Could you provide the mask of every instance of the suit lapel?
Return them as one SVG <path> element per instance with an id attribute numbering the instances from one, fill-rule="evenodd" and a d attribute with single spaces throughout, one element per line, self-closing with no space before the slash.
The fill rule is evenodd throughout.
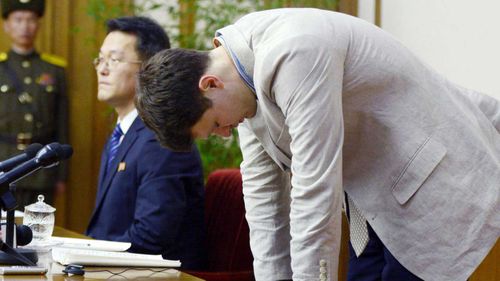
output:
<path id="1" fill-rule="evenodd" d="M 100 202 L 102 202 L 102 199 L 104 195 L 104 191 L 103 184 L 104 179 L 106 170 L 106 165 L 108 157 L 107 153 L 108 149 L 107 148 L 109 144 L 109 139 L 103 150 L 101 157 L 100 168 L 98 182 L 98 187 L 96 197 L 94 210 L 93 210 L 90 221 L 89 220 L 89 225 L 90 227 L 93 223 L 95 215 L 98 211 L 98 206 L 100 206 Z"/>
<path id="2" fill-rule="evenodd" d="M 252 130 L 257 138 L 261 143 L 264 149 L 268 154 L 281 169 L 285 171 L 291 166 L 291 161 L 285 154 L 281 152 L 280 148 L 276 146 L 270 135 L 269 128 L 267 125 L 268 121 L 266 120 L 262 110 L 262 101 L 257 99 L 257 110 L 255 116 L 249 119 L 247 119 Z"/>
<path id="3" fill-rule="evenodd" d="M 102 188 L 104 179 L 106 172 L 106 165 L 108 157 L 108 150 L 107 148 L 109 144 L 109 140 L 108 140 L 104 149 L 103 150 L 101 157 L 100 168 L 98 182 L 98 188 L 99 186 L 97 193 L 96 200 L 101 196 L 102 192 Z"/>
<path id="4" fill-rule="evenodd" d="M 101 168 L 100 177 L 102 177 L 99 188 L 98 197 L 96 200 L 96 204 L 95 211 L 99 208 L 103 201 L 111 185 L 113 179 L 117 171 L 118 165 L 125 157 L 128 151 L 133 144 L 137 139 L 139 135 L 139 131 L 144 128 L 144 125 L 138 116 L 134 121 L 132 125 L 125 135 L 123 140 L 118 149 L 117 155 L 110 165 L 110 169 L 105 173 L 105 176 L 103 176 L 105 168 L 103 168 L 107 160 L 107 154 L 103 159 L 101 164 Z"/>

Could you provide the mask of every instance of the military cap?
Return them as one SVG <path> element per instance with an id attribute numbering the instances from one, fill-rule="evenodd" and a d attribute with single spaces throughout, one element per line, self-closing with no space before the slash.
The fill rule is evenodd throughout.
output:
<path id="1" fill-rule="evenodd" d="M 10 13 L 17 10 L 27 10 L 35 12 L 39 17 L 42 17 L 44 13 L 45 4 L 45 0 L 1 0 L 2 16 L 4 19 L 7 18 Z"/>

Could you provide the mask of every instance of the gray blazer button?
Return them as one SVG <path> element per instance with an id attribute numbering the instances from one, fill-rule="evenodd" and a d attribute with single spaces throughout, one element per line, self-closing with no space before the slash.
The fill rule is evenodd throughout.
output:
<path id="1" fill-rule="evenodd" d="M 326 279 L 327 278 L 325 273 L 321 273 L 320 276 L 319 275 L 321 281 L 325 281 Z"/>
<path id="2" fill-rule="evenodd" d="M 324 267 L 320 267 L 320 273 L 326 273 L 326 268 Z"/>
<path id="3" fill-rule="evenodd" d="M 322 259 L 321 258 L 319 265 L 320 263 L 321 268 L 322 267 L 326 266 L 326 260 Z"/>

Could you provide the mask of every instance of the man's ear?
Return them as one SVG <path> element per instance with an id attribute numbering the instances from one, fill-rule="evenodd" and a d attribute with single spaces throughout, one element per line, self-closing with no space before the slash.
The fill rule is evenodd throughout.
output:
<path id="1" fill-rule="evenodd" d="M 224 88 L 224 84 L 220 78 L 214 75 L 204 75 L 200 78 L 199 83 L 199 88 L 202 92 L 207 91 L 211 88 L 218 88 L 222 89 Z"/>

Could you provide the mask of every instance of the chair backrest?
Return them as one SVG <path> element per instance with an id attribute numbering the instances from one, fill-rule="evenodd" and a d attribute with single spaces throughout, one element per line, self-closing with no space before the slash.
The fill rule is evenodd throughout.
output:
<path id="1" fill-rule="evenodd" d="M 207 243 L 208 265 L 207 271 L 241 271 L 252 270 L 253 257 L 250 250 L 249 241 L 249 230 L 247 222 L 245 218 L 245 211 L 243 199 L 241 174 L 239 169 L 223 169 L 214 171 L 210 174 L 207 180 L 205 192 L 205 220 L 207 231 L 206 241 Z"/>

